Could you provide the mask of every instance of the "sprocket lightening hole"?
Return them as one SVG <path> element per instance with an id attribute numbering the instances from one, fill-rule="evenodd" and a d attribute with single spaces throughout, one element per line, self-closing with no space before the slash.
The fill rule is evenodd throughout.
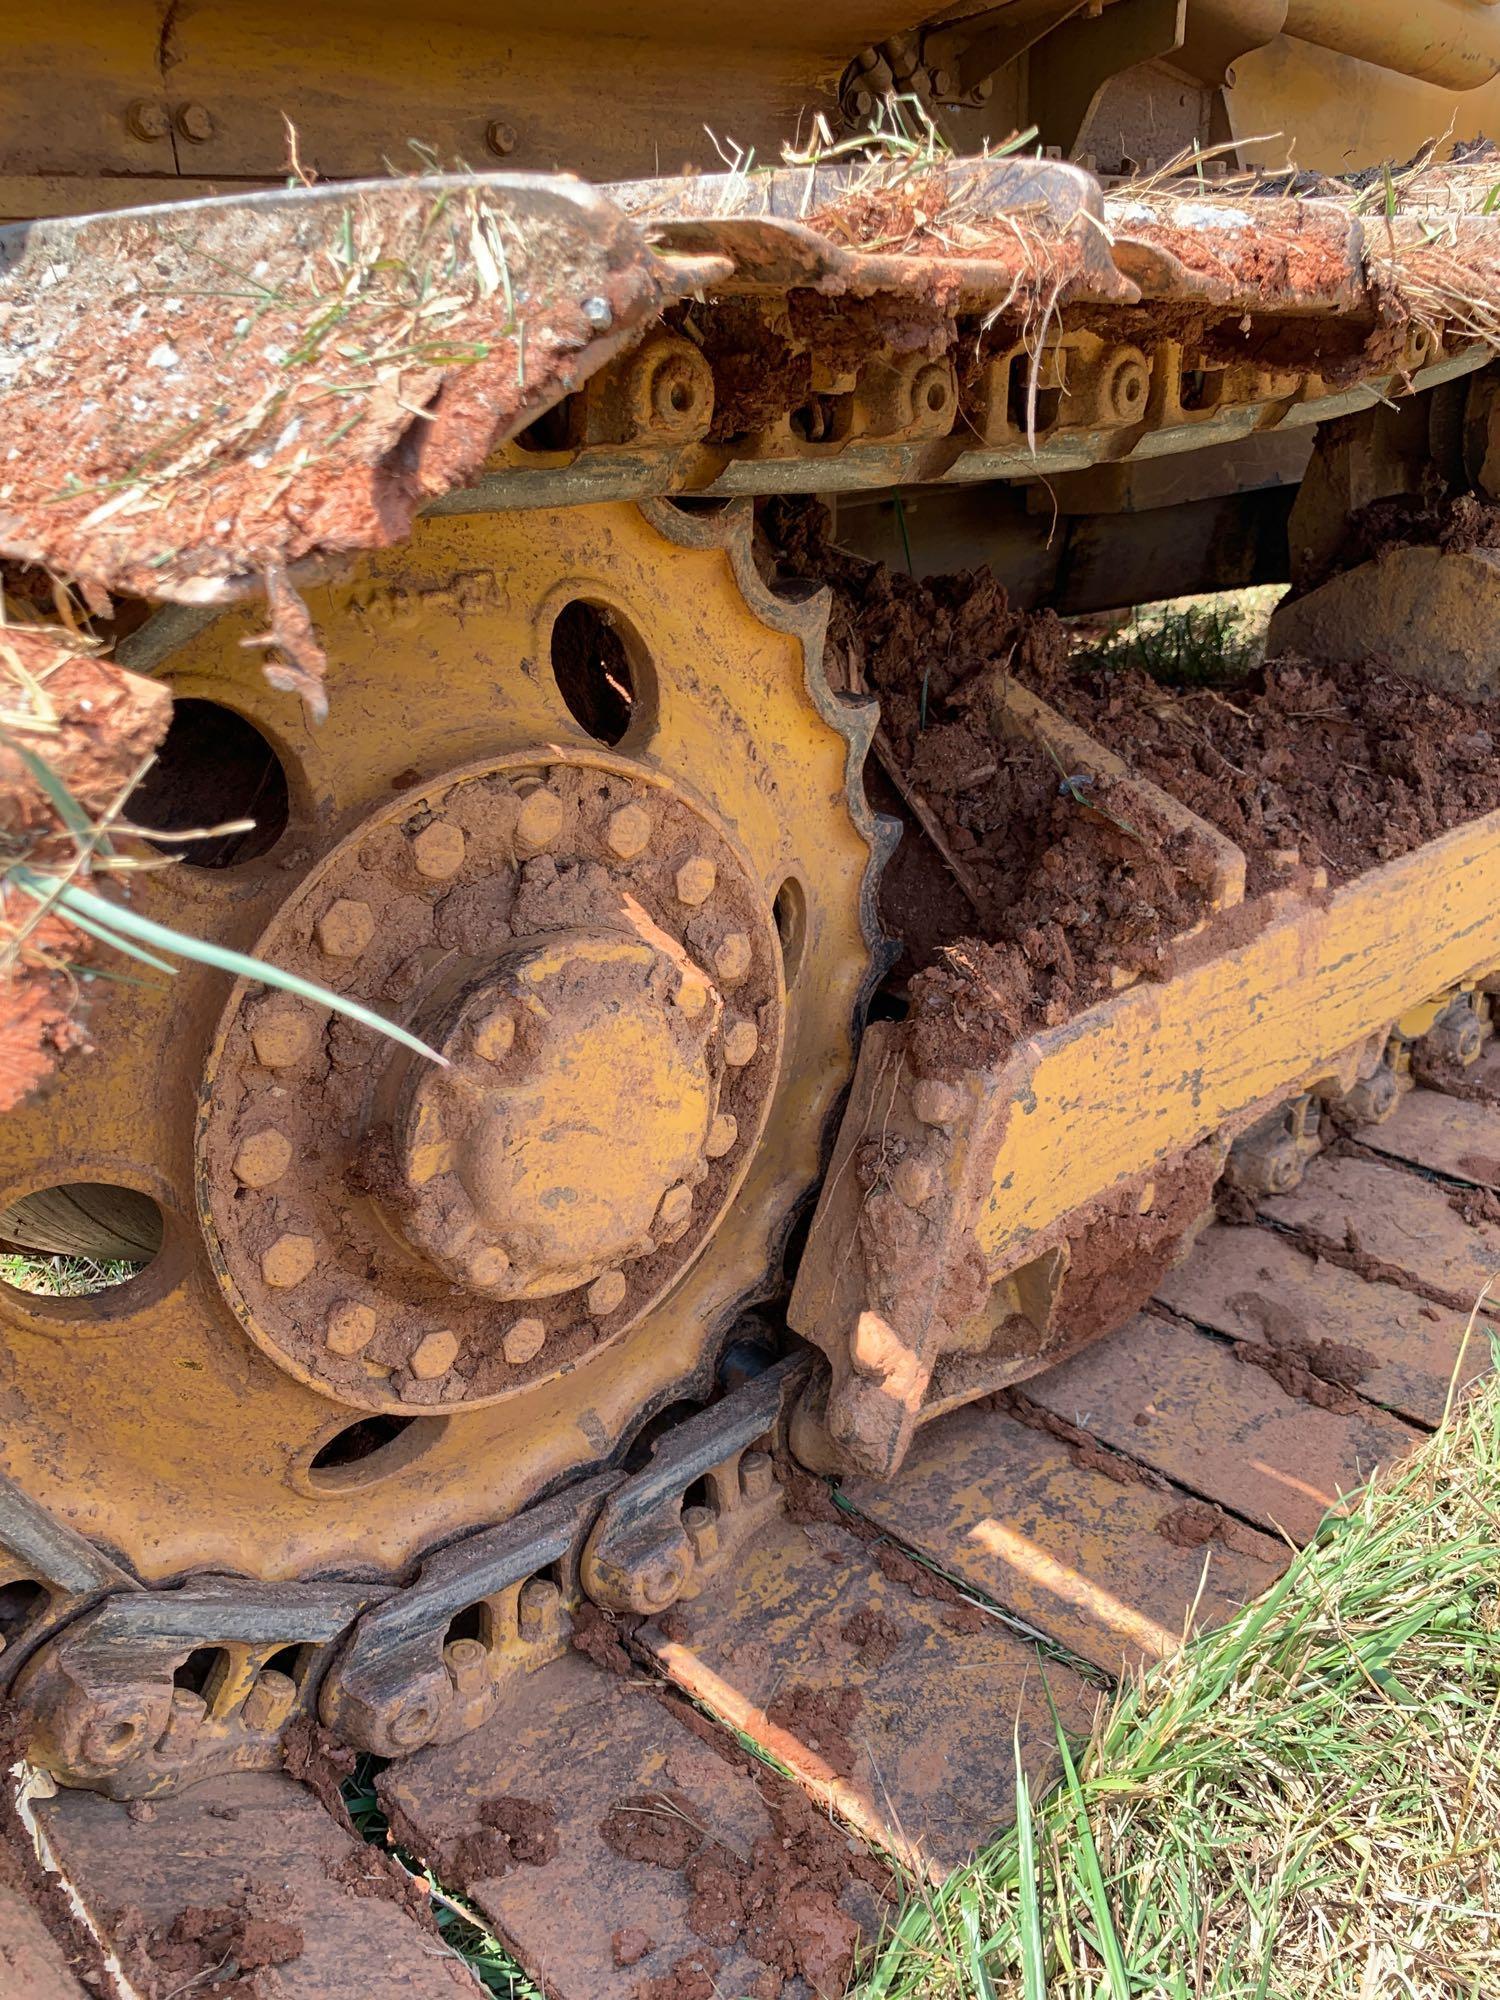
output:
<path id="1" fill-rule="evenodd" d="M 190 867 L 218 871 L 262 857 L 277 843 L 289 822 L 290 798 L 286 772 L 274 748 L 254 725 L 234 711 L 207 700 L 187 697 L 176 700 L 169 729 L 154 763 L 126 802 L 131 823 L 147 831 L 152 845 Z M 174 839 L 170 836 L 244 819 L 254 821 L 247 831 L 194 840 Z"/>
<path id="2" fill-rule="evenodd" d="M 433 1445 L 447 1428 L 444 1418 L 411 1418 L 388 1414 L 376 1414 L 354 1421 L 325 1439 L 306 1462 L 297 1482 L 315 1494 L 337 1495 L 369 1485 L 409 1466 Z"/>
<path id="3" fill-rule="evenodd" d="M 584 730 L 597 741 L 613 746 L 619 744 L 638 717 L 637 662 L 644 658 L 642 645 L 615 610 L 581 598 L 565 603 L 553 622 L 550 644 L 552 671 L 569 712 Z"/>

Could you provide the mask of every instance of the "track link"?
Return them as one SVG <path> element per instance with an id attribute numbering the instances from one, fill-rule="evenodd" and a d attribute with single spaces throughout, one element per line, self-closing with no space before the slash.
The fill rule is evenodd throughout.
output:
<path id="1" fill-rule="evenodd" d="M 1500 1065 L 1489 1052 L 1458 1096 L 1418 1088 L 1358 1152 L 1322 1154 L 1292 1192 L 1259 1200 L 1253 1223 L 1212 1226 L 1144 1314 L 1015 1395 L 956 1411 L 925 1428 L 896 1481 L 848 1480 L 835 1507 L 823 1486 L 783 1463 L 779 1506 L 767 1508 L 758 1473 L 750 1532 L 727 1532 L 731 1560 L 714 1562 L 701 1507 L 690 1526 L 705 1554 L 699 1592 L 639 1620 L 580 1613 L 574 1648 L 507 1683 L 501 1705 L 475 1730 L 389 1765 L 378 1784 L 397 1839 L 476 1905 L 532 1975 L 561 2000 L 665 2000 L 670 1996 L 839 1994 L 858 1941 L 874 1938 L 906 1872 L 938 1878 L 1014 1814 L 1013 1725 L 1033 1784 L 1054 1774 L 1052 1707 L 1070 1732 L 1084 1732 L 1111 1677 L 1159 1657 L 1264 1591 L 1346 1494 L 1414 1447 L 1488 1356 L 1467 1334 L 1472 1300 L 1500 1261 L 1500 1229 L 1460 1213 L 1462 1191 L 1483 1188 L 1498 1113 L 1477 1100 Z M 258 1913 L 301 1932 L 301 1948 L 275 1971 L 276 1992 L 317 1997 L 454 1993 L 469 1980 L 372 1854 L 288 1776 L 247 1772 L 141 1808 L 74 1791 L 36 1805 L 43 1833 L 102 1943 L 140 1973 L 196 1909 Z M 72 1974 L 12 1891 L 0 1904 L 0 1966 L 37 1967 L 15 1991 L 72 1998 Z M 655 1506 L 701 1500 L 711 1445 L 674 1446 L 683 1492 L 607 1501 L 611 1519 L 648 1538 Z M 729 1440 L 731 1472 L 781 1391 L 769 1382 Z"/>

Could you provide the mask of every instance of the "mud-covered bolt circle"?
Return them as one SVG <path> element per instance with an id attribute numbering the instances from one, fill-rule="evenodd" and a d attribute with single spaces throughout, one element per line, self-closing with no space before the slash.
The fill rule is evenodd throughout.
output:
<path id="1" fill-rule="evenodd" d="M 318 944 L 324 953 L 335 958 L 356 958 L 369 946 L 374 935 L 374 917 L 367 902 L 359 899 L 338 898 L 317 918 L 314 929 Z"/>
<path id="2" fill-rule="evenodd" d="M 716 885 L 716 867 L 710 856 L 696 853 L 683 862 L 676 871 L 675 888 L 678 901 L 691 907 L 702 905 L 713 892 Z"/>
<path id="3" fill-rule="evenodd" d="M 587 1309 L 596 1317 L 603 1317 L 616 1310 L 624 1301 L 628 1287 L 624 1274 L 616 1269 L 603 1273 L 587 1290 Z"/>
<path id="4" fill-rule="evenodd" d="M 545 1323 L 537 1318 L 524 1318 L 514 1322 L 503 1338 L 502 1349 L 505 1360 L 513 1366 L 520 1366 L 534 1359 L 541 1351 L 546 1339 Z"/>
<path id="5" fill-rule="evenodd" d="M 704 1145 L 705 1154 L 711 1159 L 722 1157 L 732 1149 L 737 1137 L 737 1121 L 731 1114 L 718 1114 L 714 1119 Z"/>
<path id="6" fill-rule="evenodd" d="M 736 985 L 742 982 L 751 967 L 753 955 L 750 939 L 743 932 L 731 932 L 723 938 L 713 955 L 714 967 L 720 981 L 726 985 Z"/>
<path id="7" fill-rule="evenodd" d="M 723 1055 L 725 1063 L 732 1068 L 742 1068 L 749 1064 L 757 1052 L 759 1041 L 758 1031 L 754 1023 L 742 1019 L 729 1026 L 723 1038 Z"/>
<path id="8" fill-rule="evenodd" d="M 522 801 L 516 823 L 517 843 L 522 852 L 534 854 L 540 853 L 557 841 L 563 830 L 565 811 L 562 800 L 546 787 L 539 787 L 528 794 Z"/>
<path id="9" fill-rule="evenodd" d="M 640 805 L 630 804 L 617 809 L 610 817 L 606 831 L 606 842 L 612 854 L 622 860 L 632 860 L 644 852 L 651 839 L 652 828 L 650 814 Z"/>
<path id="10" fill-rule="evenodd" d="M 301 1284 L 311 1273 L 316 1261 L 316 1246 L 310 1236 L 284 1231 L 266 1247 L 261 1260 L 261 1273 L 265 1283 L 276 1289 L 290 1289 Z"/>
<path id="11" fill-rule="evenodd" d="M 265 1009 L 256 1018 L 250 1033 L 251 1046 L 258 1061 L 269 1069 L 291 1067 L 310 1053 L 315 1039 L 314 1021 L 306 1011 L 289 1003 L 280 1003 Z"/>
<path id="12" fill-rule="evenodd" d="M 326 1345 L 332 1353 L 342 1357 L 351 1357 L 358 1354 L 368 1345 L 376 1330 L 377 1318 L 374 1308 L 356 1301 L 342 1301 L 330 1309 L 325 1324 Z"/>

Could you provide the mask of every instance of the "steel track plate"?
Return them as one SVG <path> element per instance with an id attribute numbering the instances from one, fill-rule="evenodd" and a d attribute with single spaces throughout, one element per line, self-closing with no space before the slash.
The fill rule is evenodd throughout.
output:
<path id="1" fill-rule="evenodd" d="M 1417 1424 L 1434 1425 L 1441 1419 L 1464 1342 L 1468 1313 L 1423 1299 L 1394 1284 L 1373 1283 L 1343 1267 L 1309 1256 L 1276 1231 L 1213 1225 L 1200 1240 L 1193 1256 L 1158 1285 L 1157 1298 L 1172 1310 L 1218 1333 L 1265 1348 L 1327 1340 L 1362 1348 L 1374 1363 L 1357 1379 L 1358 1394 Z M 1460 1386 L 1489 1371 L 1489 1342 L 1471 1340 L 1464 1356 Z"/>
<path id="2" fill-rule="evenodd" d="M 1314 1535 L 1324 1515 L 1383 1464 L 1402 1456 L 1419 1441 L 1420 1433 L 1391 1415 L 1367 1406 L 1336 1414 L 1291 1397 L 1260 1369 L 1244 1366 L 1228 1347 L 1205 1335 L 1145 1314 L 1057 1369 L 1028 1383 L 1025 1394 L 1037 1405 L 1249 1522 L 1302 1544 Z"/>
<path id="3" fill-rule="evenodd" d="M 764 1940 L 756 1916 L 735 1936 L 734 1914 L 716 1902 L 702 1874 L 717 1857 L 744 1881 L 758 1842 L 778 1842 L 773 1775 L 726 1758 L 691 1730 L 655 1682 L 614 1676 L 574 1652 L 531 1675 L 515 1703 L 460 1741 L 422 1751 L 384 1773 L 379 1790 L 399 1837 L 430 1861 L 449 1886 L 463 1888 L 553 2000 L 628 2000 L 640 1990 L 694 1971 L 716 1995 L 753 1994 L 765 1985 L 769 1968 L 741 1939 L 781 1955 L 787 1939 Z M 551 1837 L 511 1858 L 492 1827 L 506 1812 L 495 1801 L 552 1808 Z M 867 1891 L 851 1877 L 839 1910 L 830 1903 L 819 1911 L 825 1929 L 852 1945 L 859 1919 L 875 1914 Z M 843 1965 L 802 1964 L 783 1990 L 787 2000 L 811 1991 L 842 1993 Z"/>
<path id="4" fill-rule="evenodd" d="M 1438 1091 L 1417 1089 L 1402 1098 L 1395 1113 L 1382 1124 L 1362 1128 L 1358 1135 L 1361 1145 L 1396 1160 L 1481 1186 L 1500 1187 L 1500 1115 L 1493 1106 L 1452 1097 Z"/>
<path id="5" fill-rule="evenodd" d="M 35 1806 L 43 1830 L 95 1927 L 141 1990 L 189 1993 L 209 1976 L 203 1970 L 241 1954 L 246 1973 L 258 1959 L 280 2000 L 454 2000 L 482 1991 L 462 1961 L 408 1913 L 381 1855 L 338 1826 L 308 1790 L 281 1773 L 244 1773 L 209 1782 L 136 1812 L 96 1794 L 71 1789 Z"/>
<path id="6" fill-rule="evenodd" d="M 0 1878 L 0 1994 L 11 2000 L 85 2000 L 85 1990 L 71 1973 L 64 1954 L 21 1889 Z"/>
<path id="7" fill-rule="evenodd" d="M 1019 1728 L 1023 1762 L 1034 1784 L 1046 1784 L 1058 1767 L 1048 1688 L 1065 1729 L 1084 1733 L 1092 1721 L 1095 1691 L 1067 1668 L 1042 1661 L 1035 1647 L 973 1606 L 916 1598 L 904 1582 L 883 1574 L 875 1553 L 838 1525 L 818 1522 L 804 1528 L 782 1517 L 744 1551 L 731 1585 L 675 1607 L 664 1624 L 644 1626 L 639 1636 L 671 1679 L 799 1778 L 814 1799 L 911 1867 L 939 1878 L 1014 1816 L 1013 1724 Z"/>
<path id="8" fill-rule="evenodd" d="M 859 1478 L 844 1483 L 841 1494 L 863 1515 L 913 1550 L 1107 1673 L 1168 1655 L 1180 1644 L 1191 1613 L 1196 1627 L 1218 1624 L 1276 1580 L 1289 1556 L 1282 1545 L 1193 1501 L 1184 1491 L 1134 1476 L 1110 1477 L 1072 1445 L 996 1412 L 973 1406 L 949 1415 L 921 1432 L 899 1478 L 889 1483 Z"/>
<path id="9" fill-rule="evenodd" d="M 1451 1204 L 1450 1191 L 1414 1172 L 1369 1160 L 1324 1156 L 1312 1162 L 1302 1183 L 1289 1194 L 1262 1199 L 1257 1205 L 1262 1217 L 1336 1249 L 1367 1257 L 1419 1284 L 1430 1298 L 1447 1299 L 1466 1313 L 1500 1268 L 1500 1225 L 1466 1221 Z"/>

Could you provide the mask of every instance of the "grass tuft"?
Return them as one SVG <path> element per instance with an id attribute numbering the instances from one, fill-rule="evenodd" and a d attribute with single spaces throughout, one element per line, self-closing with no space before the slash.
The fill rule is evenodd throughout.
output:
<path id="1" fill-rule="evenodd" d="M 1266 1597 L 1123 1689 L 1048 1801 L 1019 1800 L 1017 1826 L 895 1924 L 857 2000 L 1042 2000 L 1455 2000 L 1500 1994 L 1500 1384 L 1492 1379 L 1458 1402 L 1443 1430 L 1332 1518 Z"/>
<path id="2" fill-rule="evenodd" d="M 1076 662 L 1080 669 L 1106 671 L 1139 670 L 1168 686 L 1226 686 L 1241 682 L 1263 659 L 1270 616 L 1284 591 L 1273 585 L 1166 600 L 1137 607 L 1127 618 L 1095 637 L 1084 637 L 1093 621 L 1082 622 Z"/>

